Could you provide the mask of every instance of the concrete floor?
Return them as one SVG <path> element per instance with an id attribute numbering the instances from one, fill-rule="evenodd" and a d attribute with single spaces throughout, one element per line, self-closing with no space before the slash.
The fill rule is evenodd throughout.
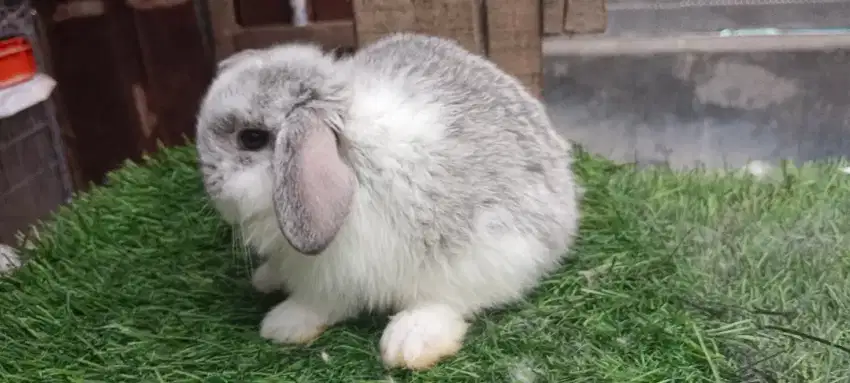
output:
<path id="1" fill-rule="evenodd" d="M 553 119 L 565 136 L 582 144 L 590 150 L 618 161 L 651 164 L 665 163 L 675 168 L 710 167 L 741 167 L 753 159 L 775 164 L 784 158 L 802 162 L 850 154 L 850 35 L 775 37 L 663 37 L 631 38 L 606 36 L 577 39 L 551 38 L 544 43 L 544 97 Z"/>

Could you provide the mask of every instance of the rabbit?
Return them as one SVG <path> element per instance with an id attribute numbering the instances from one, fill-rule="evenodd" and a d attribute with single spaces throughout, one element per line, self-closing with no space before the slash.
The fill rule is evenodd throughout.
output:
<path id="1" fill-rule="evenodd" d="M 221 61 L 198 112 L 196 144 L 206 192 L 223 219 L 233 225 L 264 262 L 253 272 L 252 285 L 263 294 L 282 289 L 289 296 L 266 314 L 260 325 L 260 336 L 279 344 L 309 344 L 328 327 L 367 311 L 392 315 L 380 339 L 381 359 L 388 368 L 427 369 L 457 353 L 476 314 L 520 300 L 562 263 L 578 231 L 580 190 L 573 178 L 571 144 L 555 132 L 542 104 L 523 85 L 491 62 L 464 49 L 453 40 L 416 33 L 392 33 L 341 59 L 313 44 L 297 42 L 240 52 Z"/>

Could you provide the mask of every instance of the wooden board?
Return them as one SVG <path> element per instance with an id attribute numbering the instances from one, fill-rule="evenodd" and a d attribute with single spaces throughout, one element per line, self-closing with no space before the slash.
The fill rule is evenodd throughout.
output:
<path id="1" fill-rule="evenodd" d="M 412 0 L 352 0 L 357 44 L 361 46 L 371 43 L 389 33 L 403 31 L 416 31 L 416 23 L 415 8 Z"/>
<path id="2" fill-rule="evenodd" d="M 184 144 L 184 138 L 193 138 L 195 134 L 195 119 L 199 104 L 213 73 L 213 63 L 204 48 L 199 22 L 191 0 L 172 6 L 139 10 L 133 9 L 133 18 L 146 80 L 142 83 L 130 85 L 138 117 L 141 121 L 146 140 L 153 139 L 169 146 Z M 146 150 L 156 150 L 156 142 L 148 143 Z"/>
<path id="3" fill-rule="evenodd" d="M 483 0 L 419 0 L 415 2 L 416 31 L 426 33 L 437 36 L 455 39 L 458 43 L 474 53 L 481 54 L 486 54 L 486 45 L 482 11 L 483 7 Z"/>
<path id="4" fill-rule="evenodd" d="M 543 16 L 543 34 L 552 35 L 562 34 L 564 30 L 566 0 L 542 0 Z"/>
<path id="5" fill-rule="evenodd" d="M 328 50 L 339 48 L 347 48 L 356 46 L 353 22 L 346 20 L 339 21 L 317 22 L 304 27 L 298 27 L 281 25 L 253 27 L 244 29 L 234 37 L 234 47 L 238 50 L 264 48 L 276 44 L 289 41 L 309 41 L 318 43 Z"/>
<path id="6" fill-rule="evenodd" d="M 280 24 L 291 24 L 293 13 L 288 0 L 236 0 L 236 15 L 239 24 L 244 27 Z M 308 7 L 311 2 L 308 0 Z"/>
<path id="7" fill-rule="evenodd" d="M 491 60 L 508 73 L 520 79 L 533 94 L 540 95 L 542 89 L 541 78 L 542 65 L 541 9 L 539 0 L 487 0 L 487 33 L 488 55 Z"/>
<path id="8" fill-rule="evenodd" d="M 84 7 L 67 7 L 74 1 L 40 1 L 35 4 L 46 22 L 46 34 L 50 40 L 51 56 L 54 71 L 67 119 L 71 126 L 78 161 L 83 178 L 87 181 L 100 182 L 104 174 L 118 166 L 129 157 L 138 157 L 138 137 L 134 134 L 140 131 L 139 122 L 135 117 L 128 84 L 142 80 L 140 58 L 134 44 L 128 42 L 128 26 L 126 20 L 117 17 L 110 5 L 121 5 L 107 2 L 101 12 L 83 12 Z M 96 4 L 92 3 L 77 2 L 83 4 Z"/>
<path id="9" fill-rule="evenodd" d="M 315 20 L 317 22 L 328 21 L 345 20 L 349 21 L 353 20 L 352 0 L 307 0 L 311 7 L 312 15 L 311 20 Z"/>
<path id="10" fill-rule="evenodd" d="M 352 0 L 357 41 L 360 46 L 371 43 L 385 35 L 394 32 L 419 32 L 454 39 L 467 49 L 475 53 L 484 54 L 486 49 L 482 19 L 482 0 Z"/>
<path id="11" fill-rule="evenodd" d="M 603 33 L 607 27 L 607 11 L 604 0 L 566 0 L 566 12 L 564 22 L 564 29 L 567 33 L 580 34 Z"/>
<path id="12" fill-rule="evenodd" d="M 245 27 L 258 26 L 276 26 L 291 25 L 293 12 L 289 0 L 236 0 L 237 17 L 239 24 Z M 309 19 L 314 22 L 345 20 L 352 20 L 353 16 L 351 0 L 307 0 Z"/>
<path id="13" fill-rule="evenodd" d="M 234 36 L 241 32 L 241 28 L 237 21 L 236 8 L 233 0 L 211 0 L 208 6 L 209 12 L 209 21 L 213 39 L 215 60 L 219 61 L 231 55 L 237 51 L 234 45 Z"/>
<path id="14" fill-rule="evenodd" d="M 191 1 L 160 1 L 116 2 L 103 0 L 65 1 L 40 1 L 38 9 L 47 23 L 46 30 L 50 43 L 52 64 L 62 104 L 59 108 L 70 126 L 65 135 L 71 139 L 82 176 L 86 182 L 101 182 L 105 173 L 119 167 L 126 159 L 139 159 L 143 152 L 155 151 L 159 142 L 169 145 L 184 144 L 183 137 L 193 137 L 197 106 L 211 76 L 212 61 L 204 48 L 196 12 Z M 132 8 L 126 4 L 135 4 L 141 8 Z M 75 3 L 88 6 L 66 6 Z"/>

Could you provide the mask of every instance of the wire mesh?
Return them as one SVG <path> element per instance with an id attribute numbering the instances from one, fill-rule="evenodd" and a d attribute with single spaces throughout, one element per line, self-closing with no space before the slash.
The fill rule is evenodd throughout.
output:
<path id="1" fill-rule="evenodd" d="M 50 99 L 9 117 L 0 119 L 0 242 L 12 243 L 15 233 L 43 218 L 71 196 L 72 186 L 64 152 L 54 106 Z M 0 38 L 20 36 L 26 37 L 32 47 L 40 70 L 46 69 L 46 56 L 39 43 L 36 15 L 28 0 L 1 0 L 0 5 Z"/>

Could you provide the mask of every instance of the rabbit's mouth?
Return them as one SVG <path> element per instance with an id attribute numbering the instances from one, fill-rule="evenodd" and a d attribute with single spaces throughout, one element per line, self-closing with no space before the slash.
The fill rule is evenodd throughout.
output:
<path id="1" fill-rule="evenodd" d="M 220 187 L 219 193 L 212 195 L 216 207 L 226 221 L 231 224 L 238 224 L 243 225 L 247 222 L 258 219 L 262 219 L 270 214 L 274 214 L 272 199 L 272 188 L 271 175 L 266 167 L 254 165 L 240 170 L 225 178 Z"/>
<path id="2" fill-rule="evenodd" d="M 213 200 L 213 204 L 221 216 L 224 221 L 231 225 L 236 225 L 241 224 L 242 220 L 238 207 L 232 200 L 230 201 L 214 198 Z"/>

